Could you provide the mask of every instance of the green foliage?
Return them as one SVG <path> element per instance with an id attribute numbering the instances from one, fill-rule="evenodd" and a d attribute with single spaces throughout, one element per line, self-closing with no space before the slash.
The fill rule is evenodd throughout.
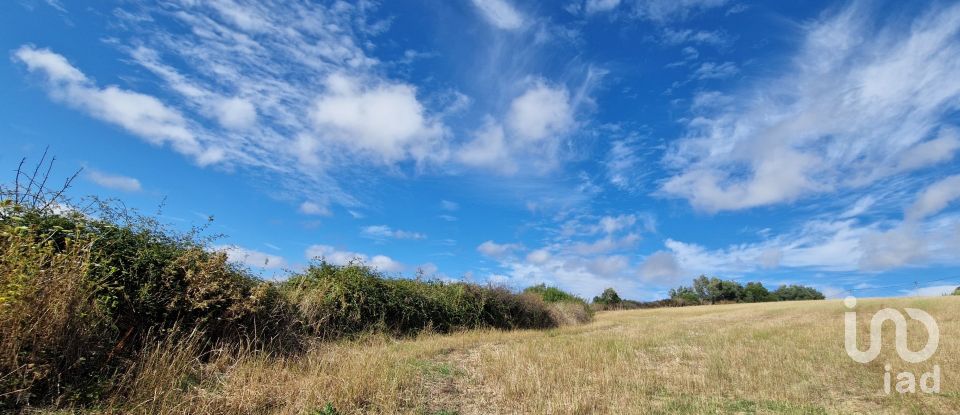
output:
<path id="1" fill-rule="evenodd" d="M 745 286 L 735 281 L 729 280 L 722 280 L 716 277 L 710 278 L 702 275 L 693 280 L 693 286 L 683 286 L 670 290 L 669 294 L 671 301 L 677 305 L 711 304 L 724 303 L 748 303 L 774 301 L 820 300 L 825 298 L 822 293 L 813 288 L 800 285 L 782 286 L 773 292 L 771 292 L 759 282 L 748 282 Z"/>
<path id="2" fill-rule="evenodd" d="M 742 301 L 747 303 L 758 302 L 775 301 L 776 297 L 772 296 L 768 289 L 759 282 L 748 282 L 744 288 Z"/>
<path id="3" fill-rule="evenodd" d="M 960 295 L 960 287 L 957 287 L 952 293 L 952 295 Z"/>
<path id="4" fill-rule="evenodd" d="M 623 301 L 618 294 L 613 288 L 607 288 L 598 296 L 594 297 L 593 303 L 597 304 L 601 304 L 607 306 L 615 307 L 621 305 Z"/>
<path id="5" fill-rule="evenodd" d="M 323 407 L 316 409 L 312 411 L 308 411 L 308 414 L 313 415 L 339 415 L 340 413 L 335 407 L 332 403 L 328 402 Z"/>
<path id="6" fill-rule="evenodd" d="M 669 298 L 679 305 L 693 305 L 700 304 L 701 298 L 693 288 L 683 286 L 669 290 Z"/>
<path id="7" fill-rule="evenodd" d="M 321 262 L 283 283 L 264 282 L 228 261 L 226 254 L 208 250 L 210 239 L 200 237 L 203 227 L 182 234 L 163 227 L 156 219 L 94 200 L 93 209 L 80 213 L 63 207 L 62 195 L 70 180 L 59 190 L 45 189 L 39 166 L 31 177 L 17 170 L 17 181 L 11 189 L 0 186 L 0 411 L 22 409 L 25 405 L 46 404 L 73 407 L 95 402 L 102 393 L 126 393 L 112 383 L 141 369 L 135 363 L 148 358 L 158 340 L 174 345 L 187 340 L 192 346 L 183 350 L 185 362 L 205 358 L 220 348 L 252 348 L 273 353 L 296 353 L 314 337 L 331 338 L 376 330 L 404 336 L 430 330 L 445 332 L 467 328 L 492 327 L 501 329 L 554 327 L 568 321 L 583 322 L 591 316 L 583 300 L 554 288 L 518 294 L 506 289 L 473 284 L 388 278 L 361 264 L 337 266 Z M 578 303 L 584 308 L 577 313 L 555 305 Z M 323 414 L 337 413 L 330 403 L 317 411 Z"/>
<path id="8" fill-rule="evenodd" d="M 310 266 L 305 272 L 292 277 L 282 284 L 282 290 L 291 301 L 299 306 L 302 326 L 311 334 L 326 337 L 376 330 L 402 335 L 415 333 L 428 329 L 443 332 L 464 328 L 491 327 L 507 329 L 518 328 L 542 328 L 555 326 L 543 301 L 534 296 L 514 294 L 505 289 L 458 282 L 426 281 L 388 278 L 361 264 L 338 266 L 322 262 Z"/>
<path id="9" fill-rule="evenodd" d="M 785 285 L 780 287 L 772 293 L 779 301 L 819 300 L 823 300 L 825 297 L 821 292 L 811 287 L 799 285 Z"/>
<path id="10" fill-rule="evenodd" d="M 523 293 L 537 295 L 545 301 L 549 303 L 566 302 L 584 302 L 584 300 L 579 297 L 561 290 L 561 289 L 543 284 L 528 287 L 522 291 Z"/>

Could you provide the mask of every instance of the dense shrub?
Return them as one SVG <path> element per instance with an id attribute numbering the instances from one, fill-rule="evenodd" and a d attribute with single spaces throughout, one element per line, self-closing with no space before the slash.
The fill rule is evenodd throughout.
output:
<path id="1" fill-rule="evenodd" d="M 361 264 L 342 266 L 321 262 L 283 282 L 282 290 L 299 309 L 300 323 L 310 334 L 328 337 L 375 330 L 401 334 L 415 333 L 427 329 L 444 332 L 465 328 L 487 327 L 504 328 L 541 328 L 555 326 L 543 301 L 532 295 L 515 294 L 505 289 L 458 282 L 426 281 L 387 278 L 374 270 Z"/>
<path id="2" fill-rule="evenodd" d="M 281 283 L 267 283 L 229 262 L 225 253 L 207 251 L 205 242 L 193 233 L 181 234 L 159 227 L 154 220 L 104 208 L 94 216 L 23 207 L 5 200 L 0 210 L 0 410 L 31 404 L 80 405 L 96 401 L 104 393 L 135 394 L 124 379 L 149 379 L 152 373 L 164 370 L 163 358 L 152 345 L 189 342 L 192 358 L 205 359 L 215 351 L 236 344 L 276 353 L 294 353 L 314 338 L 330 339 L 364 332 L 385 332 L 396 335 L 415 334 L 425 330 L 445 332 L 461 329 L 487 327 L 503 329 L 556 327 L 561 324 L 586 321 L 590 316 L 580 299 L 555 289 L 516 294 L 508 289 L 464 283 L 387 278 L 363 264 L 337 266 L 321 262 Z M 543 293 L 560 303 L 545 301 Z M 175 361 L 191 358 L 180 353 Z M 565 305 L 577 303 L 580 311 Z"/>
<path id="3" fill-rule="evenodd" d="M 282 297 L 274 286 L 257 280 L 229 263 L 224 254 L 205 251 L 199 243 L 150 226 L 122 225 L 77 214 L 61 214 L 16 206 L 5 200 L 0 220 L 0 342 L 5 352 L 0 361 L 0 371 L 13 374 L 4 378 L 3 391 L 18 391 L 4 394 L 2 405 L 19 404 L 56 397 L 65 403 L 91 401 L 101 392 L 99 387 L 136 357 L 149 336 L 177 337 L 180 331 L 199 332 L 202 342 L 209 346 L 221 341 L 278 341 L 285 339 Z"/>
<path id="4" fill-rule="evenodd" d="M 566 324 L 577 324 L 582 323 L 591 319 L 593 314 L 593 310 L 590 305 L 583 299 L 573 294 L 564 291 L 556 287 L 548 286 L 544 283 L 525 288 L 523 294 L 538 298 L 550 305 L 551 312 L 555 319 L 559 321 L 561 325 Z"/>

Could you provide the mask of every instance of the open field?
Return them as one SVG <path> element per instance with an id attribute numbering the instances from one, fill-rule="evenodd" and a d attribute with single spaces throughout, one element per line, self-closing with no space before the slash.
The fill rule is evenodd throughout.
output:
<path id="1" fill-rule="evenodd" d="M 378 336 L 318 345 L 304 357 L 286 360 L 250 355 L 234 358 L 217 358 L 193 372 L 191 362 L 157 361 L 157 369 L 192 374 L 189 385 L 178 379 L 180 392 L 171 390 L 171 385 L 145 382 L 137 411 L 176 413 L 334 413 L 411 413 L 557 413 L 958 413 L 960 404 L 960 297 L 861 300 L 859 304 L 861 340 L 869 314 L 883 307 L 920 308 L 937 318 L 941 335 L 939 351 L 927 362 L 911 365 L 900 360 L 893 346 L 892 324 L 885 325 L 882 355 L 868 365 L 854 362 L 844 351 L 843 302 L 829 301 L 747 304 L 603 312 L 590 324 L 540 331 L 471 331 L 450 335 L 424 335 L 415 339 L 397 340 Z M 894 374 L 908 369 L 918 376 L 936 364 L 942 369 L 941 394 L 883 394 L 884 363 L 891 363 Z M 926 340 L 921 325 L 910 323 L 911 349 L 918 350 Z"/>

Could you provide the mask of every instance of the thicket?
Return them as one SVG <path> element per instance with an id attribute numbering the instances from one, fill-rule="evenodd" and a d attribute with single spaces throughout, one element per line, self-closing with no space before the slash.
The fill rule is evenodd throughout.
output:
<path id="1" fill-rule="evenodd" d="M 579 324 L 589 321 L 593 315 L 593 310 L 590 306 L 584 299 L 555 287 L 540 284 L 525 288 L 522 294 L 535 296 L 550 304 L 550 311 L 552 319 L 560 325 Z"/>
<path id="2" fill-rule="evenodd" d="M 157 377 L 146 372 L 177 367 L 167 363 L 203 360 L 230 348 L 243 348 L 273 354 L 296 354 L 312 342 L 374 332 L 409 336 L 426 330 L 443 332 L 471 328 L 546 328 L 568 323 L 565 306 L 556 306 L 540 293 L 515 293 L 503 288 L 464 283 L 389 278 L 360 263 L 338 266 L 319 261 L 281 283 L 264 281 L 229 261 L 225 253 L 210 251 L 202 228 L 180 233 L 166 228 L 153 219 L 110 203 L 92 202 L 78 212 L 61 201 L 64 187 L 54 191 L 46 189 L 47 176 L 38 167 L 31 176 L 19 169 L 13 187 L 0 187 L 0 412 L 35 405 L 76 407 L 143 392 L 143 380 Z M 177 343 L 190 344 L 182 349 L 168 347 Z"/>

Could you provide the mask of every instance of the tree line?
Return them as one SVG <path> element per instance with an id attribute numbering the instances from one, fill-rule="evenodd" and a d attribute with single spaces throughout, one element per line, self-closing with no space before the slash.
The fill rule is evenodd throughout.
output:
<path id="1" fill-rule="evenodd" d="M 747 303 L 781 301 L 816 300 L 821 300 L 826 297 L 819 291 L 811 287 L 802 285 L 783 285 L 772 291 L 768 290 L 761 282 L 749 282 L 744 285 L 732 280 L 723 280 L 718 278 L 702 275 L 694 279 L 692 286 L 680 286 L 669 291 L 669 298 L 680 305 L 730 303 Z"/>

